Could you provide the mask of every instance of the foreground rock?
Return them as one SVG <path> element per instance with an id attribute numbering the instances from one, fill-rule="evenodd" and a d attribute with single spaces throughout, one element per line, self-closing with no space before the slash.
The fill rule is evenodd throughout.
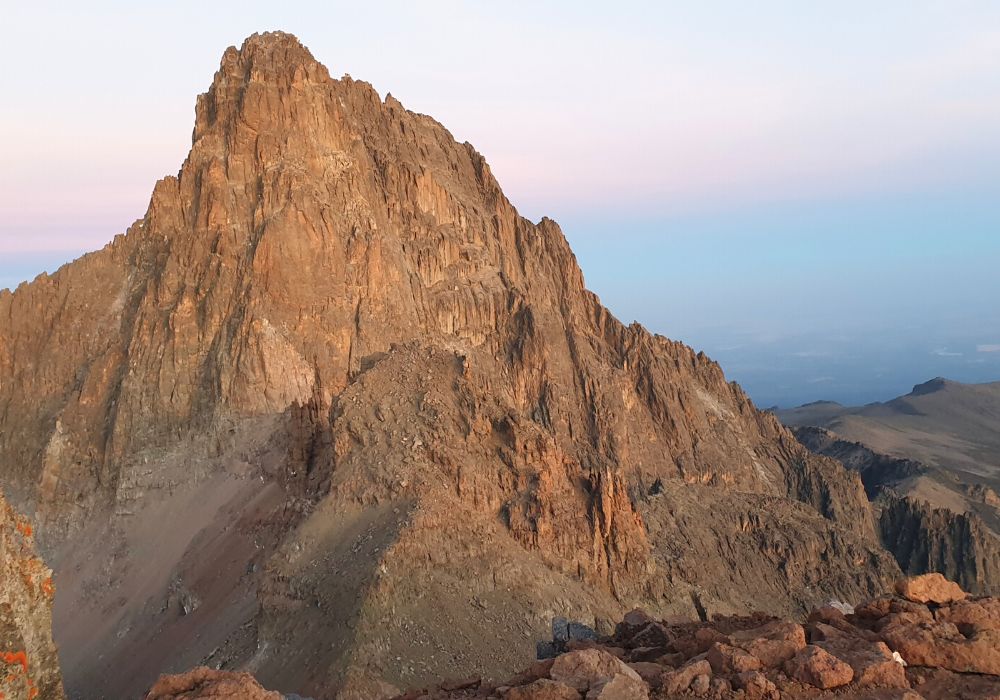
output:
<path id="1" fill-rule="evenodd" d="M 236 673 L 213 670 L 206 668 L 199 668 L 185 674 L 162 677 L 153 687 L 146 696 L 147 700 L 285 700 L 281 694 L 264 690 L 252 676 L 246 673 Z"/>
<path id="2" fill-rule="evenodd" d="M 915 579 L 900 582 L 898 589 L 914 597 L 945 594 L 956 602 L 928 606 L 902 597 L 884 596 L 859 605 L 856 613 L 846 614 L 837 605 L 818 608 L 801 624 L 764 615 L 720 616 L 709 622 L 660 621 L 638 609 L 627 614 L 611 636 L 568 641 L 565 651 L 553 659 L 542 661 L 501 685 L 482 682 L 460 689 L 450 686 L 412 692 L 399 697 L 409 700 L 437 700 L 478 697 L 512 700 L 582 700 L 589 697 L 622 700 L 701 697 L 716 700 L 796 700 L 835 696 L 871 700 L 994 700 L 1000 696 L 1000 636 L 1000 598 L 965 599 L 964 593 L 946 582 Z M 563 625 L 554 625 L 557 638 Z"/>
<path id="3" fill-rule="evenodd" d="M 896 585 L 897 593 L 904 598 L 914 602 L 923 603 L 946 604 L 963 600 L 968 596 L 957 583 L 949 581 L 940 573 L 929 573 L 922 575 L 902 580 Z"/>
<path id="4" fill-rule="evenodd" d="M 35 553 L 32 527 L 26 519 L 14 511 L 0 491 L 0 697 L 4 700 L 58 700 L 64 697 L 57 653 L 51 632 L 51 616 L 54 588 L 50 571 Z"/>

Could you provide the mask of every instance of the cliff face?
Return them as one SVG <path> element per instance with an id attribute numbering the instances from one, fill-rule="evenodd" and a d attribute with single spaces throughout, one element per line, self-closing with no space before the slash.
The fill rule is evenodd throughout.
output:
<path id="1" fill-rule="evenodd" d="M 1000 591 L 1000 538 L 979 514 L 996 515 L 995 493 L 985 485 L 970 488 L 942 470 L 908 459 L 902 459 L 878 453 L 859 443 L 844 440 L 824 428 L 800 427 L 795 429 L 795 435 L 802 443 L 817 453 L 834 458 L 861 475 L 867 492 L 876 506 L 879 533 L 883 543 L 907 574 L 938 572 L 975 594 L 990 595 Z"/>
<path id="2" fill-rule="evenodd" d="M 51 625 L 52 598 L 54 593 L 51 572 L 35 554 L 32 525 L 12 509 L 0 492 L 0 699 L 9 700 L 60 699 L 64 697 L 56 648 L 52 640 Z"/>
<path id="3" fill-rule="evenodd" d="M 979 594 L 990 595 L 1000 590 L 1000 539 L 987 528 L 981 519 L 970 513 L 959 513 L 943 508 L 934 508 L 927 503 L 911 498 L 889 496 L 882 505 L 879 524 L 883 540 L 905 572 L 912 574 L 938 572 L 959 583 L 964 588 Z"/>
<path id="4" fill-rule="evenodd" d="M 822 595 L 876 593 L 898 571 L 879 546 L 861 481 L 831 460 L 810 454 L 769 414 L 761 413 L 712 361 L 684 346 L 615 320 L 589 291 L 559 226 L 546 218 L 536 225 L 519 216 L 474 148 L 456 142 L 440 124 L 349 78 L 334 80 L 292 36 L 278 33 L 255 36 L 227 51 L 210 90 L 198 99 L 192 149 L 178 175 L 157 182 L 146 216 L 106 248 L 0 298 L 0 458 L 4 479 L 35 512 L 68 592 L 55 629 L 69 642 L 95 635 L 107 651 L 100 660 L 69 653 L 66 676 L 84 698 L 147 687 L 154 674 L 208 662 L 247 666 L 278 690 L 322 691 L 367 668 L 391 681 L 433 677 L 459 628 L 467 637 L 460 665 L 490 673 L 508 672 L 523 662 L 521 647 L 496 643 L 543 630 L 554 611 L 610 620 L 636 601 L 660 610 L 691 608 L 691 594 L 705 587 L 693 564 L 725 555 L 749 570 L 771 537 L 747 535 L 748 523 L 763 521 L 796 552 L 787 590 L 772 582 L 766 602 L 777 610 L 801 609 L 821 594 L 809 581 L 826 581 Z M 701 592 L 711 605 L 743 606 L 760 592 L 750 574 Z M 727 520 L 703 511 L 677 523 L 676 512 L 703 491 L 733 507 Z M 693 545 L 675 552 L 663 532 L 682 532 Z M 108 672 L 117 663 L 131 665 L 132 675 Z M 784 566 L 770 554 L 763 561 L 768 571 Z M 702 552 L 703 534 L 721 544 Z"/>

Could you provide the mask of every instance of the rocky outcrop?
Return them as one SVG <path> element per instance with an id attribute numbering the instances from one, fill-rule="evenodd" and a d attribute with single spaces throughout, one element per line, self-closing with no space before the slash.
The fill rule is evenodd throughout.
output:
<path id="1" fill-rule="evenodd" d="M 905 573 L 914 574 L 937 572 L 975 593 L 994 594 L 1000 591 L 1000 536 L 984 522 L 977 509 L 996 510 L 991 498 L 992 489 L 982 485 L 965 487 L 943 471 L 909 459 L 902 459 L 878 453 L 859 443 L 844 440 L 828 430 L 815 427 L 796 427 L 793 433 L 801 443 L 816 453 L 836 459 L 846 467 L 859 473 L 869 497 L 876 504 L 878 530 L 883 544 L 893 555 Z M 946 500 L 952 507 L 936 507 L 926 500 L 926 488 L 921 489 L 919 479 L 925 479 L 931 486 L 930 492 L 963 494 Z M 980 503 L 966 503 L 965 492 Z"/>
<path id="2" fill-rule="evenodd" d="M 495 684 L 476 679 L 418 690 L 399 696 L 399 700 L 448 700 L 473 697 L 522 700 L 605 698 L 625 699 L 700 697 L 715 700 L 800 700 L 836 696 L 867 699 L 948 700 L 959 697 L 974 700 L 987 700 L 1000 694 L 1000 669 L 996 665 L 1000 599 L 982 598 L 926 606 L 921 601 L 928 597 L 954 599 L 964 596 L 955 584 L 932 577 L 899 581 L 903 597 L 880 597 L 859 605 L 855 613 L 846 614 L 833 605 L 815 609 L 802 624 L 759 614 L 744 616 L 719 616 L 709 622 L 657 620 L 639 609 L 628 613 L 612 635 L 568 639 L 560 626 L 554 629 L 556 640 L 564 649 L 556 657 L 540 661 L 503 684 Z"/>
<path id="3" fill-rule="evenodd" d="M 888 488 L 894 487 L 907 480 L 930 473 L 933 469 L 914 460 L 895 457 L 879 453 L 858 442 L 845 440 L 827 429 L 810 426 L 799 426 L 792 429 L 797 440 L 813 452 L 835 459 L 849 469 L 856 472 L 861 476 L 866 492 L 871 500 L 875 500 Z"/>
<path id="4" fill-rule="evenodd" d="M 219 671 L 206 668 L 199 668 L 184 674 L 161 677 L 145 696 L 146 700 L 205 700 L 209 699 L 256 700 L 285 700 L 284 696 L 278 693 L 264 690 L 250 674 Z"/>
<path id="5" fill-rule="evenodd" d="M 957 581 L 966 589 L 979 593 L 992 593 L 1000 589 L 1000 539 L 973 513 L 956 513 L 946 508 L 936 508 L 912 498 L 887 496 L 880 503 L 879 525 L 883 541 L 906 573 L 917 574 L 928 572 L 939 572 L 949 579 Z"/>
<path id="6" fill-rule="evenodd" d="M 135 695 L 159 674 L 201 665 L 251 668 L 267 687 L 310 695 L 329 694 L 354 677 L 412 684 L 451 667 L 499 678 L 525 663 L 522 639 L 548 626 L 555 604 L 587 621 L 610 620 L 637 603 L 659 613 L 746 609 L 754 604 L 791 614 L 832 595 L 871 594 L 886 587 L 899 571 L 880 547 L 861 481 L 833 461 L 812 455 L 701 353 L 614 318 L 584 286 L 583 276 L 557 223 L 526 221 L 506 199 L 483 157 L 434 121 L 348 77 L 336 81 L 293 36 L 271 32 L 227 50 L 211 87 L 198 99 L 191 152 L 178 173 L 157 183 L 146 215 L 108 247 L 0 297 L 0 458 L 4 480 L 33 508 L 57 570 L 74 572 L 56 610 L 56 632 L 67 651 L 66 682 L 79 698 Z M 85 643 L 103 649 L 99 658 L 76 653 Z M 735 566 L 734 577 L 704 575 Z"/>
<path id="7" fill-rule="evenodd" d="M 64 697 L 57 652 L 51 633 L 51 614 L 54 591 L 52 573 L 35 553 L 32 527 L 27 519 L 15 512 L 0 492 L 0 698 L 7 700 L 58 700 Z"/>

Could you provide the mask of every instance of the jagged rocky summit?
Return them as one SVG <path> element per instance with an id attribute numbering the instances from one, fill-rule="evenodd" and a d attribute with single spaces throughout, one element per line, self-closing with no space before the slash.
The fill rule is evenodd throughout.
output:
<path id="1" fill-rule="evenodd" d="M 159 674 L 205 666 L 251 671 L 266 687 L 318 698 L 380 679 L 407 688 L 457 670 L 501 679 L 522 666 L 558 611 L 602 629 L 636 605 L 658 614 L 799 613 L 828 598 L 863 600 L 884 591 L 900 570 L 879 543 L 861 480 L 833 460 L 811 454 L 700 352 L 616 320 L 589 291 L 564 235 L 553 221 L 526 221 L 504 196 L 483 157 L 432 120 L 348 77 L 336 80 L 289 34 L 267 32 L 227 50 L 209 91 L 198 98 L 192 148 L 179 173 L 156 183 L 147 214 L 107 247 L 0 297 L 0 478 L 35 521 L 60 590 L 53 615 L 67 687 L 73 698 L 130 697 L 145 691 Z"/>

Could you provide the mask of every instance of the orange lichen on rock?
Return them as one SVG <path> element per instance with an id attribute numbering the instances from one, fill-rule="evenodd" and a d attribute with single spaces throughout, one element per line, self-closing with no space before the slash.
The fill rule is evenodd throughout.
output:
<path id="1" fill-rule="evenodd" d="M 24 651 L 14 652 L 7 651 L 0 653 L 0 657 L 7 665 L 19 665 L 25 674 L 28 672 L 28 662 L 27 655 Z"/>
<path id="2" fill-rule="evenodd" d="M 62 700 L 64 695 L 56 648 L 51 635 L 51 615 L 54 591 L 51 580 L 51 572 L 36 554 L 31 536 L 33 532 L 30 523 L 10 508 L 0 492 L 0 700 Z"/>

